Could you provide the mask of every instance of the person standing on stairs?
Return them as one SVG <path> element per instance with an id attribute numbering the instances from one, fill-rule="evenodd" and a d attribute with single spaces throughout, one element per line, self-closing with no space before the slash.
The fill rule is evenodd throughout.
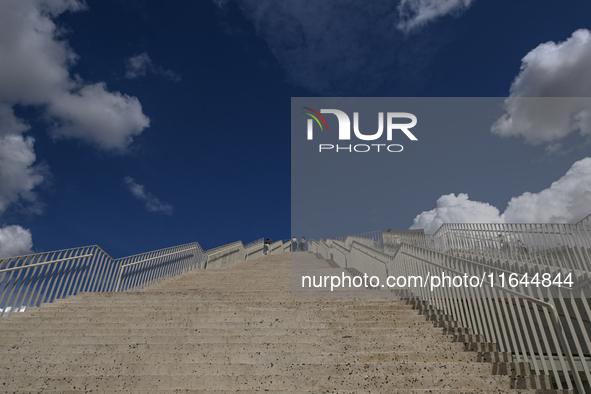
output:
<path id="1" fill-rule="evenodd" d="M 306 246 L 306 241 L 305 237 L 302 237 L 301 241 L 300 242 L 299 247 L 301 251 L 305 251 L 304 250 Z"/>
<path id="2" fill-rule="evenodd" d="M 270 246 L 272 242 L 273 241 L 269 238 L 267 238 L 264 243 L 263 253 L 264 255 L 268 255 L 270 252 Z"/>

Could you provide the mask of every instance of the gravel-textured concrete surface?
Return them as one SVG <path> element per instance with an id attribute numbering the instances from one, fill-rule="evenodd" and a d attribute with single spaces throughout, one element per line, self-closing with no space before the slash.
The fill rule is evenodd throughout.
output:
<path id="1" fill-rule="evenodd" d="M 134 293 L 85 293 L 0 319 L 0 392 L 11 393 L 237 393 L 396 393 L 415 394 L 438 393 L 511 393 L 534 394 L 555 393 L 547 377 L 533 376 L 527 363 L 513 363 L 509 355 L 497 352 L 494 344 L 482 343 L 482 339 L 436 311 L 427 311 L 416 303 L 390 297 L 376 298 L 376 292 L 371 290 L 343 293 L 297 287 L 302 275 L 339 275 L 343 272 L 312 254 L 299 252 L 267 256 L 257 261 L 242 261 L 221 269 L 193 271 Z"/>

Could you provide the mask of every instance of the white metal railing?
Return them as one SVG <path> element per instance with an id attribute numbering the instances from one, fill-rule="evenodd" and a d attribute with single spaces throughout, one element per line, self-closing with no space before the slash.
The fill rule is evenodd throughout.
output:
<path id="1" fill-rule="evenodd" d="M 248 244 L 247 253 L 241 241 L 204 251 L 197 242 L 172 247 L 117 259 L 113 259 L 97 245 L 0 259 L 0 317 L 7 316 L 12 312 L 19 311 L 81 292 L 134 291 L 191 270 L 205 268 L 209 262 L 215 261 L 217 266 L 223 266 L 239 260 L 262 256 L 262 244 L 258 240 Z M 228 252 L 234 253 L 230 256 L 224 256 Z"/>
<path id="2" fill-rule="evenodd" d="M 336 262 L 339 266 L 379 277 L 381 284 L 389 275 L 422 278 L 428 286 L 409 286 L 397 288 L 403 294 L 410 294 L 453 318 L 461 327 L 469 327 L 487 342 L 496 343 L 500 351 L 510 353 L 516 362 L 528 362 L 535 374 L 551 376 L 557 389 L 573 389 L 581 393 L 591 390 L 591 341 L 590 337 L 591 327 L 591 270 L 591 230 L 590 215 L 575 224 L 443 224 L 433 237 L 418 230 L 381 233 L 381 242 L 376 241 L 376 232 L 363 234 L 339 239 L 310 241 L 310 250 Z M 434 276 L 463 277 L 479 278 L 480 287 L 466 286 L 430 286 Z M 556 282 L 534 285 L 526 283 L 537 274 L 540 283 L 543 275 L 552 279 L 570 274 L 572 285 L 559 286 Z"/>
<path id="3" fill-rule="evenodd" d="M 83 291 L 113 291 L 114 280 L 119 265 L 98 246 L 83 247 L 0 259 L 0 308 L 5 316 L 11 311 L 21 310 L 25 307 L 34 306 Z"/>
<path id="4" fill-rule="evenodd" d="M 195 269 L 201 268 L 201 264 L 205 257 L 205 253 L 197 242 L 189 244 L 182 245 L 118 259 L 119 268 L 115 287 L 113 291 L 128 291 L 137 290 L 166 279 L 183 273 Z"/>

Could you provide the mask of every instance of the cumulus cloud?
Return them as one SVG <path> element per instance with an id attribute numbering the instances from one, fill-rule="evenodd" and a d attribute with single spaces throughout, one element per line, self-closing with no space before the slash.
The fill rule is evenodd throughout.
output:
<path id="1" fill-rule="evenodd" d="M 591 74 L 588 69 L 591 62 L 591 31 L 584 29 L 576 30 L 566 41 L 558 43 L 552 42 L 541 44 L 530 52 L 523 58 L 520 72 L 512 83 L 509 96 L 504 103 L 506 113 L 492 125 L 492 132 L 501 136 L 522 136 L 527 143 L 535 144 L 548 143 L 550 152 L 560 147 L 557 142 L 570 134 L 578 132 L 582 136 L 588 139 L 591 134 Z"/>
<path id="2" fill-rule="evenodd" d="M 31 253 L 31 249 L 33 245 L 31 234 L 29 230 L 17 225 L 13 225 L 0 228 L 0 258 L 22 255 Z"/>
<path id="3" fill-rule="evenodd" d="M 503 218 L 497 208 L 487 203 L 469 200 L 469 196 L 465 193 L 444 195 L 437 200 L 436 207 L 432 210 L 423 212 L 414 219 L 414 222 L 410 229 L 424 229 L 426 233 L 432 234 L 444 223 L 477 223 L 481 222 L 490 223 L 503 223 Z"/>
<path id="4" fill-rule="evenodd" d="M 52 136 L 57 137 L 77 138 L 106 150 L 125 151 L 133 137 L 149 126 L 149 119 L 143 114 L 141 106 L 137 98 L 109 91 L 103 83 L 87 84 L 78 76 L 70 76 L 69 68 L 77 61 L 77 56 L 64 39 L 64 32 L 56 26 L 53 19 L 66 11 L 76 12 L 85 9 L 84 3 L 78 0 L 21 0 L 0 2 L 0 103 L 10 106 L 17 104 L 42 106 L 52 123 Z"/>
<path id="5" fill-rule="evenodd" d="M 18 135 L 28 130 L 29 126 L 20 119 L 15 116 L 11 106 L 4 104 L 0 103 L 0 136 L 11 134 Z"/>
<path id="6" fill-rule="evenodd" d="M 125 63 L 126 67 L 126 78 L 131 79 L 135 79 L 146 76 L 147 72 L 163 76 L 173 81 L 177 82 L 181 80 L 181 76 L 175 73 L 174 71 L 165 69 L 160 66 L 155 66 L 147 53 L 144 53 L 128 58 Z"/>
<path id="7" fill-rule="evenodd" d="M 253 25 L 258 36 L 264 39 L 278 63 L 285 71 L 289 82 L 326 95 L 336 96 L 345 94 L 370 95 L 381 92 L 387 85 L 390 93 L 396 88 L 399 93 L 412 84 L 415 93 L 417 83 L 424 83 L 425 76 L 422 72 L 428 63 L 426 59 L 439 47 L 437 34 L 418 37 L 411 42 L 404 40 L 404 33 L 395 27 L 398 17 L 397 2 L 390 0 L 377 0 L 369 2 L 354 0 L 310 0 L 288 1 L 262 0 L 213 0 L 222 10 L 234 3 Z"/>
<path id="8" fill-rule="evenodd" d="M 85 86 L 75 93 L 67 93 L 55 98 L 48 107 L 50 116 L 53 121 L 51 133 L 54 138 L 75 138 L 95 145 L 106 150 L 119 151 L 125 149 L 132 141 L 132 137 L 140 134 L 144 128 L 149 125 L 149 121 L 141 111 L 141 105 L 137 98 L 121 94 L 117 92 L 113 93 L 107 91 L 103 82 Z"/>
<path id="9" fill-rule="evenodd" d="M 10 134 L 6 135 L 0 135 L 0 215 L 12 204 L 15 203 L 21 199 L 28 203 L 33 211 L 37 211 L 39 207 L 34 189 L 44 181 L 44 168 L 33 165 L 36 159 L 33 149 L 34 139 L 31 137 L 24 137 L 21 135 Z"/>
<path id="10" fill-rule="evenodd" d="M 563 177 L 552 183 L 550 187 L 536 193 L 526 192 L 521 195 L 510 200 L 507 207 L 503 213 L 493 206 L 487 203 L 469 200 L 468 195 L 462 193 L 457 196 L 453 194 L 445 195 L 438 199 L 436 208 L 419 214 L 415 219 L 411 229 L 425 229 L 425 233 L 434 233 L 442 223 L 575 223 L 591 213 L 591 157 L 576 162 Z"/>
<path id="11" fill-rule="evenodd" d="M 518 197 L 512 198 L 504 214 L 506 222 L 511 223 L 537 222 L 544 223 L 573 223 L 591 213 L 591 156 L 575 163 L 563 177 L 552 183 L 550 187 L 538 193 L 531 193 L 527 192 Z"/>
<path id="12" fill-rule="evenodd" d="M 144 202 L 146 209 L 151 212 L 161 212 L 165 214 L 172 215 L 173 208 L 171 205 L 163 203 L 156 197 L 150 193 L 144 190 L 144 186 L 136 183 L 133 178 L 129 177 L 124 177 L 124 183 L 125 185 L 135 197 Z"/>
<path id="13" fill-rule="evenodd" d="M 104 83 L 88 84 L 79 75 L 70 75 L 70 69 L 76 62 L 78 57 L 65 40 L 65 30 L 55 24 L 54 19 L 63 13 L 86 10 L 84 0 L 11 0 L 0 2 L 0 216 L 10 205 L 26 203 L 29 211 L 40 212 L 40 207 L 35 190 L 47 177 L 47 168 L 35 163 L 34 138 L 24 135 L 30 126 L 14 114 L 14 105 L 38 106 L 50 123 L 49 131 L 54 138 L 76 138 L 105 150 L 124 152 L 133 138 L 149 125 L 149 120 L 143 113 L 138 99 L 116 92 L 109 92 Z M 31 232 L 15 225 L 0 229 L 0 255 L 10 255 L 26 253 L 32 248 Z"/>
<path id="14" fill-rule="evenodd" d="M 416 29 L 440 17 L 451 13 L 456 14 L 468 8 L 474 0 L 401 0 L 398 6 L 399 21 L 396 27 L 406 32 Z"/>

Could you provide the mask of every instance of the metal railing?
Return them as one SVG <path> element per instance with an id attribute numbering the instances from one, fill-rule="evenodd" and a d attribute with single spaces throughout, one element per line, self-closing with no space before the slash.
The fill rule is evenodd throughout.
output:
<path id="1" fill-rule="evenodd" d="M 113 259 L 97 245 L 0 259 L 0 308 L 4 317 L 12 311 L 17 311 L 27 307 L 36 307 L 41 304 L 81 292 L 102 292 L 135 290 L 187 271 L 191 269 L 199 268 L 205 254 L 197 242 L 117 259 Z"/>
<path id="2" fill-rule="evenodd" d="M 135 291 L 166 279 L 179 275 L 188 271 L 201 268 L 205 253 L 197 242 L 173 247 L 136 255 L 116 260 L 120 267 L 114 291 Z"/>
<path id="3" fill-rule="evenodd" d="M 591 214 L 576 224 L 443 224 L 432 237 L 418 230 L 381 232 L 381 242 L 376 242 L 376 232 L 337 239 L 310 241 L 311 250 L 333 260 L 343 268 L 355 268 L 361 272 L 379 277 L 382 284 L 390 275 L 415 279 L 413 286 L 409 283 L 397 289 L 430 304 L 442 313 L 450 316 L 462 327 L 469 327 L 488 342 L 497 344 L 499 351 L 511 354 L 514 362 L 528 362 L 536 375 L 550 375 L 556 388 L 574 389 L 580 393 L 591 392 L 591 343 L 590 268 L 591 227 Z M 478 278 L 479 286 L 452 285 L 452 278 Z M 555 279 L 559 275 L 571 275 L 572 285 L 564 286 L 552 280 L 542 282 L 542 277 Z M 432 286 L 434 277 L 449 277 L 449 286 Z M 527 283 L 537 274 L 538 284 Z M 415 281 L 420 279 L 425 282 L 418 287 Z"/>
<path id="4" fill-rule="evenodd" d="M 243 252 L 245 248 L 240 240 L 231 244 L 204 251 L 197 242 L 176 246 L 117 259 L 113 259 L 97 245 L 0 259 L 0 317 L 7 316 L 12 312 L 21 311 L 29 307 L 37 307 L 42 304 L 82 292 L 103 292 L 134 291 L 192 270 L 205 268 L 208 262 L 216 259 L 228 251 L 240 250 L 242 252 L 224 260 L 224 264 L 251 257 Z M 257 240 L 247 244 L 251 249 L 262 241 Z"/>

